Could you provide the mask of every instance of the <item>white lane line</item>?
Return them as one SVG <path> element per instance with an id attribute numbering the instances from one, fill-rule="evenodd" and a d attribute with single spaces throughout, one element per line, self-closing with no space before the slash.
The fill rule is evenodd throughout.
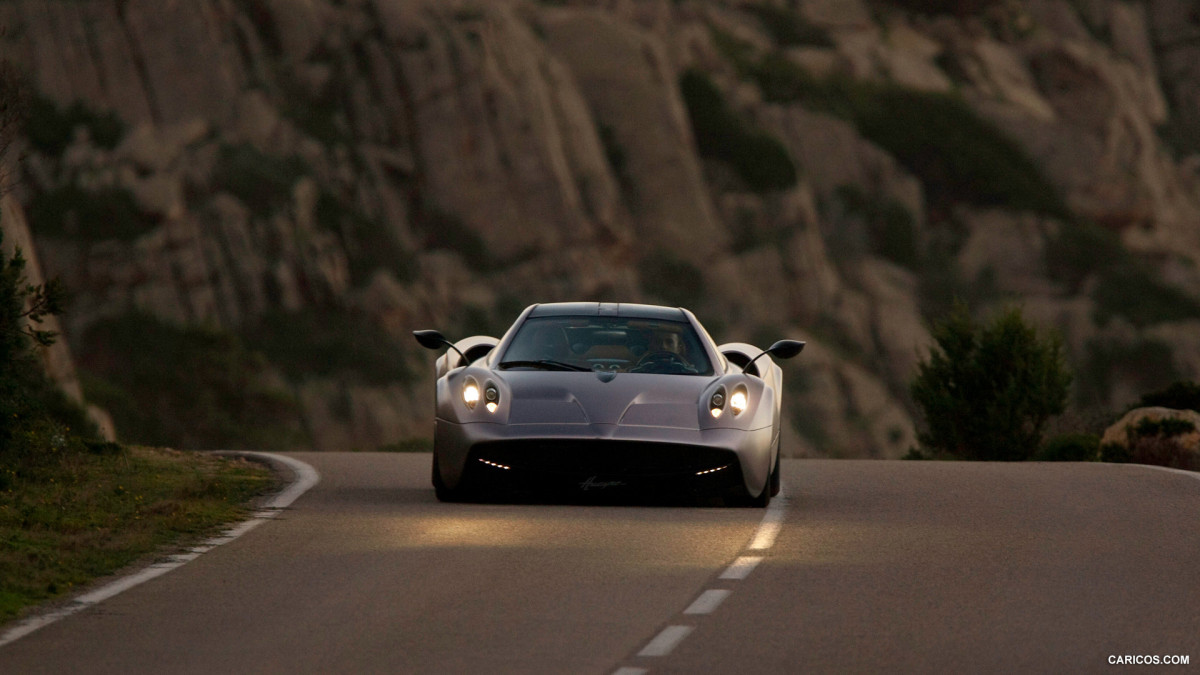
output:
<path id="1" fill-rule="evenodd" d="M 247 520 L 235 525 L 221 534 L 192 548 L 188 552 L 171 556 L 162 562 L 155 563 L 139 571 L 115 580 L 96 589 L 78 596 L 61 608 L 24 619 L 0 635 L 0 648 L 57 621 L 72 615 L 139 585 L 176 569 L 218 546 L 232 541 L 250 531 L 266 520 L 274 518 L 306 491 L 319 482 L 319 475 L 315 469 L 306 463 L 287 457 L 268 453 L 248 452 L 230 453 L 213 453 L 242 456 L 251 456 L 286 465 L 295 473 L 295 480 L 283 491 L 273 497 Z"/>
<path id="2" fill-rule="evenodd" d="M 785 513 L 786 499 L 781 493 L 769 506 L 748 548 L 752 550 L 764 550 L 772 547 L 781 529 Z"/>
<path id="3" fill-rule="evenodd" d="M 721 575 L 719 578 L 725 580 L 744 580 L 750 573 L 764 558 L 756 556 L 741 556 L 734 561 Z"/>
<path id="4" fill-rule="evenodd" d="M 711 589 L 705 591 L 687 608 L 682 612 L 686 615 L 710 614 L 730 595 L 731 591 L 723 589 Z"/>
<path id="5" fill-rule="evenodd" d="M 693 626 L 679 625 L 673 625 L 665 628 L 638 653 L 638 657 L 659 657 L 668 655 L 694 628 Z"/>

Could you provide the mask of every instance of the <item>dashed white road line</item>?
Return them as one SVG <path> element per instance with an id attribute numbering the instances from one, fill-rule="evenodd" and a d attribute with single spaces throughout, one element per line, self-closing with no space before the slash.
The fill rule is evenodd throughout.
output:
<path id="1" fill-rule="evenodd" d="M 720 576 L 719 578 L 723 580 L 744 580 L 762 560 L 762 556 L 741 556 L 734 561 Z"/>
<path id="2" fill-rule="evenodd" d="M 682 625 L 672 625 L 665 628 L 639 652 L 637 656 L 648 657 L 659 657 L 668 655 L 684 638 L 694 630 L 694 626 Z"/>
<path id="3" fill-rule="evenodd" d="M 703 592 L 683 613 L 686 615 L 709 614 L 713 612 L 725 599 L 732 591 L 725 589 L 710 589 Z"/>
<path id="4" fill-rule="evenodd" d="M 0 648 L 40 629 L 178 568 L 220 545 L 231 542 L 264 522 L 275 517 L 305 492 L 319 482 L 319 475 L 313 467 L 299 460 L 270 453 L 246 452 L 214 453 L 256 458 L 284 464 L 295 473 L 295 479 L 288 487 L 272 498 L 249 518 L 184 553 L 174 555 L 139 571 L 115 580 L 98 588 L 78 596 L 61 608 L 33 616 L 17 623 L 0 635 Z"/>
<path id="5" fill-rule="evenodd" d="M 781 494 L 768 508 L 746 549 L 753 551 L 763 551 L 772 547 L 781 529 L 785 512 L 786 500 Z M 691 625 L 680 624 L 667 626 L 638 653 L 638 657 L 665 657 L 696 628 Z M 710 614 L 716 610 L 733 591 L 728 589 L 718 588 L 704 590 L 682 613 L 687 616 L 698 616 Z M 760 555 L 744 555 L 739 557 L 719 576 L 720 580 L 743 581 L 764 558 Z M 625 666 L 615 670 L 611 675 L 644 675 L 650 671 L 646 668 Z"/>

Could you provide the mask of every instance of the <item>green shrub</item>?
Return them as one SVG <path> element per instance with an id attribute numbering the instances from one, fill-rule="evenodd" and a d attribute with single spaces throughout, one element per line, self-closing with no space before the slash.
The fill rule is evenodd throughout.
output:
<path id="1" fill-rule="evenodd" d="M 1200 384 L 1186 381 L 1176 381 L 1163 390 L 1142 396 L 1137 407 L 1163 407 L 1171 409 L 1200 411 Z"/>
<path id="2" fill-rule="evenodd" d="M 743 121 L 728 105 L 720 91 L 704 73 L 690 68 L 680 77 L 680 90 L 688 111 L 699 152 L 702 157 L 722 162 L 730 166 L 753 192 L 763 193 L 785 189 L 795 185 L 797 178 L 796 167 L 786 149 L 780 141 Z"/>
<path id="3" fill-rule="evenodd" d="M 1156 420 L 1147 418 L 1141 420 L 1137 425 L 1128 430 L 1131 439 L 1156 436 L 1169 438 L 1182 435 L 1196 430 L 1195 426 L 1190 420 L 1174 418 L 1167 418 Z"/>
<path id="4" fill-rule="evenodd" d="M 1064 411 L 1071 377 L 1064 362 L 1061 342 L 1057 337 L 1041 338 L 1016 309 L 1007 310 L 986 326 L 977 325 L 961 304 L 950 316 L 932 327 L 936 347 L 927 359 L 918 364 L 918 372 L 910 386 L 911 396 L 921 411 L 926 428 L 918 437 L 923 447 L 934 454 L 966 459 L 1011 461 L 1030 459 L 1041 445 L 1042 431 L 1049 418 Z"/>
<path id="5" fill-rule="evenodd" d="M 32 230 L 43 236 L 82 240 L 86 242 L 96 242 L 113 239 L 127 242 L 132 241 L 160 225 L 160 219 L 141 210 L 132 194 L 124 188 L 110 187 L 89 191 L 74 185 L 68 185 L 36 195 L 31 201 L 27 212 Z"/>
<path id="6" fill-rule="evenodd" d="M 1100 456 L 1100 437 L 1094 434 L 1080 433 L 1058 435 L 1048 440 L 1038 452 L 1034 459 L 1041 461 L 1068 461 L 1072 462 L 1089 461 L 1096 461 Z"/>
<path id="7" fill-rule="evenodd" d="M 1100 448 L 1100 461 L 1110 463 L 1128 463 L 1132 461 L 1132 454 L 1129 448 L 1123 444 L 1115 443 L 1103 443 Z"/>
<path id="8" fill-rule="evenodd" d="M 11 257 L 0 253 L 0 477 L 7 481 L 16 466 L 38 465 L 55 460 L 63 453 L 80 450 L 82 441 L 96 437 L 96 430 L 80 406 L 66 396 L 58 385 L 47 376 L 35 348 L 49 346 L 56 340 L 56 334 L 37 325 L 47 316 L 60 314 L 64 310 L 65 291 L 56 280 L 40 285 L 30 284 L 25 274 L 26 261 L 18 248 Z M 0 228 L 0 244 L 4 231 Z"/>

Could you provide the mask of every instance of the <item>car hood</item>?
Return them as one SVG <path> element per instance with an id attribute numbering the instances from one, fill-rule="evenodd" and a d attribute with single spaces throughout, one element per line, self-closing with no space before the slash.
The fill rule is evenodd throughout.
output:
<path id="1" fill-rule="evenodd" d="M 607 374 L 587 373 L 510 371 L 502 374 L 512 396 L 509 424 L 618 424 L 624 426 L 651 426 L 696 429 L 699 425 L 699 404 L 702 394 L 715 378 L 699 376 L 642 374 L 633 373 Z"/>

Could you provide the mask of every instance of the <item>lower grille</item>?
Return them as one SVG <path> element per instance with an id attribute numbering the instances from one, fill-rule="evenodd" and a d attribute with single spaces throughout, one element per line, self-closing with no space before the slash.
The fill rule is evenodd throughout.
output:
<path id="1" fill-rule="evenodd" d="M 602 440 L 525 440 L 483 443 L 473 447 L 468 465 L 479 462 L 506 467 L 514 472 L 572 476 L 616 476 L 631 479 L 646 479 L 696 476 L 715 472 L 732 474 L 738 466 L 737 456 L 733 451 L 681 444 Z"/>

